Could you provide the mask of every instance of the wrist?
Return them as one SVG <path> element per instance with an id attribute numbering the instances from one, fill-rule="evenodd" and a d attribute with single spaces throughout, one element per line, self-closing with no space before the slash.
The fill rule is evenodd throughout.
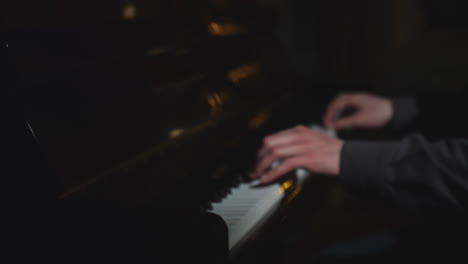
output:
<path id="1" fill-rule="evenodd" d="M 419 114 L 419 107 L 417 102 L 415 98 L 407 96 L 400 97 L 395 97 L 391 99 L 392 115 L 390 122 L 391 128 L 399 129 L 403 128 L 417 118 Z"/>
<path id="2" fill-rule="evenodd" d="M 331 152 L 333 153 L 331 161 L 332 161 L 328 174 L 333 177 L 337 177 L 340 173 L 341 155 L 343 149 L 344 143 L 344 141 L 342 140 L 337 139 L 334 150 Z"/>

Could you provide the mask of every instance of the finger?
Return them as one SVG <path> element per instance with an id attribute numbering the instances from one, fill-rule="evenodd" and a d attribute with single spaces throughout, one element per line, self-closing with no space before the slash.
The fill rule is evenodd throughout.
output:
<path id="1" fill-rule="evenodd" d="M 330 103 L 327 107 L 325 113 L 323 117 L 324 126 L 328 126 L 330 122 L 331 121 L 332 121 L 334 117 L 336 112 L 341 108 L 342 108 L 349 97 L 349 95 L 345 94 L 339 94 L 339 95 L 332 99 Z"/>
<path id="2" fill-rule="evenodd" d="M 295 145 L 291 145 L 281 146 L 273 149 L 258 162 L 253 174 L 254 178 L 258 178 L 264 173 L 271 168 L 273 163 L 278 160 L 283 160 L 291 157 L 300 155 L 305 153 L 310 150 L 310 146 L 302 144 L 297 144 Z"/>
<path id="3" fill-rule="evenodd" d="M 324 125 L 325 127 L 329 129 L 334 128 L 334 121 L 336 118 L 338 113 L 346 108 L 350 107 L 355 106 L 355 103 L 352 95 L 341 95 L 332 101 L 332 102 L 327 108 L 323 119 Z"/>
<path id="4" fill-rule="evenodd" d="M 272 148 L 277 147 L 283 145 L 289 145 L 294 144 L 301 140 L 302 135 L 298 132 L 308 131 L 311 130 L 304 126 L 299 126 L 283 131 L 279 133 L 273 134 L 264 138 L 264 144 L 260 150 L 258 151 L 257 156 L 260 158 L 267 154 Z"/>
<path id="5" fill-rule="evenodd" d="M 340 130 L 347 129 L 351 129 L 357 126 L 360 126 L 361 124 L 361 119 L 360 115 L 353 115 L 348 117 L 340 119 L 334 121 L 334 125 L 335 129 Z"/>
<path id="6" fill-rule="evenodd" d="M 273 182 L 277 180 L 286 174 L 294 170 L 295 169 L 302 167 L 307 162 L 307 158 L 304 156 L 297 156 L 284 160 L 280 165 L 261 176 L 260 181 L 264 184 L 268 184 Z"/>
<path id="7" fill-rule="evenodd" d="M 273 167 L 273 163 L 278 160 L 276 159 L 275 159 L 273 155 L 268 155 L 264 157 L 263 157 L 257 164 L 255 168 L 251 174 L 251 178 L 256 179 L 260 178 L 264 172 L 265 171 Z"/>

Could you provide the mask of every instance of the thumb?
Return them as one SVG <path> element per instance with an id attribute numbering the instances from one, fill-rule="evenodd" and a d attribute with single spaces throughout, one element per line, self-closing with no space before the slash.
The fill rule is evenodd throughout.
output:
<path id="1" fill-rule="evenodd" d="M 351 129 L 359 125 L 359 123 L 360 119 L 358 115 L 354 115 L 352 116 L 351 116 L 334 120 L 332 126 L 337 130 L 347 129 Z"/>

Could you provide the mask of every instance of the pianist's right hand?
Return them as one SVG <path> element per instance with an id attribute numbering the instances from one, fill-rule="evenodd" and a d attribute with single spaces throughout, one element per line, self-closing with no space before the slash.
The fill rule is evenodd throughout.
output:
<path id="1" fill-rule="evenodd" d="M 337 138 L 328 135 L 319 131 L 313 130 L 303 126 L 299 126 L 268 136 L 264 140 L 264 144 L 258 153 L 258 161 L 254 170 L 251 174 L 251 178 L 258 179 L 265 184 L 272 183 L 287 173 L 296 169 L 301 168 L 313 173 L 333 176 L 337 176 L 339 173 L 340 156 L 343 145 L 343 141 Z M 277 160 L 281 161 L 278 166 L 272 166 Z"/>

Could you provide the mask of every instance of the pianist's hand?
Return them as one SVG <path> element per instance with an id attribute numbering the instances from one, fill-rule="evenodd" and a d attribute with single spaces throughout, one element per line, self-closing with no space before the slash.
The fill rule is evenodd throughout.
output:
<path id="1" fill-rule="evenodd" d="M 258 161 L 256 167 L 250 176 L 256 179 L 260 179 L 262 183 L 269 183 L 273 182 L 282 176 L 295 169 L 302 168 L 314 173 L 335 176 L 339 174 L 340 155 L 343 145 L 343 141 L 325 134 L 321 132 L 313 130 L 303 126 L 299 126 L 268 136 L 264 140 L 264 144 L 258 153 Z M 277 160 L 281 161 L 279 165 L 273 168 L 272 164 Z"/>
<path id="2" fill-rule="evenodd" d="M 391 102 L 389 99 L 365 93 L 347 93 L 343 94 L 340 94 L 334 98 L 327 108 L 324 118 L 324 126 L 329 129 L 333 129 L 337 130 L 357 128 L 379 128 L 384 126 L 389 123 L 393 115 L 393 107 Z M 339 115 L 348 109 L 353 109 L 352 114 L 345 116 Z"/>

